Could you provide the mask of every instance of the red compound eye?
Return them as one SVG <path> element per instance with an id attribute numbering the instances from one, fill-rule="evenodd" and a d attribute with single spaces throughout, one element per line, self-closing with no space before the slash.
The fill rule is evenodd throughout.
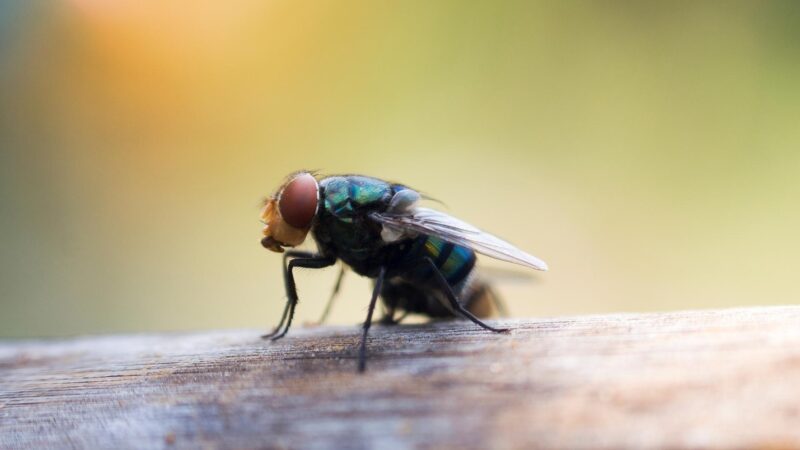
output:
<path id="1" fill-rule="evenodd" d="M 318 200 L 318 186 L 317 182 L 313 176 L 307 173 L 301 173 L 288 182 L 281 193 L 278 205 L 281 216 L 285 222 L 293 227 L 301 229 L 307 228 L 311 223 L 316 212 Z"/>

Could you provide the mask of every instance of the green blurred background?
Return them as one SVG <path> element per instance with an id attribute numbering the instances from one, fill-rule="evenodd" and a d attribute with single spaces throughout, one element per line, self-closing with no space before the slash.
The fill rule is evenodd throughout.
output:
<path id="1" fill-rule="evenodd" d="M 548 262 L 552 270 L 527 283 L 500 280 L 499 287 L 514 316 L 665 310 L 798 302 L 797 257 L 800 252 L 800 2 L 379 2 L 70 0 L 0 3 L 0 335 L 5 337 L 230 327 L 271 328 L 284 305 L 278 256 L 260 248 L 259 201 L 299 167 L 368 174 L 404 182 L 443 200 L 451 213 L 510 240 Z M 313 320 L 321 312 L 337 270 L 301 273 L 299 322 Z M 353 324 L 363 320 L 369 295 L 369 282 L 350 275 L 331 322 Z"/>

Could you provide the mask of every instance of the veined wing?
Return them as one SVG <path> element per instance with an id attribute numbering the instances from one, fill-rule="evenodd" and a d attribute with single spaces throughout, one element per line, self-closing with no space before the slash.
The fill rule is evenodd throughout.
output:
<path id="1" fill-rule="evenodd" d="M 470 248 L 479 253 L 501 260 L 544 271 L 548 270 L 547 263 L 521 250 L 509 243 L 497 237 L 482 231 L 472 225 L 441 212 L 426 208 L 416 207 L 400 214 L 384 213 L 373 213 L 369 216 L 374 220 L 382 224 L 387 236 L 392 236 L 393 240 L 400 236 L 413 236 L 419 234 L 434 235 L 452 243 Z"/>

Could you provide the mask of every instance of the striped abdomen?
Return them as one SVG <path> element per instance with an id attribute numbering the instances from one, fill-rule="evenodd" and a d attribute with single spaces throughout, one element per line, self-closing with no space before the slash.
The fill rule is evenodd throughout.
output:
<path id="1" fill-rule="evenodd" d="M 468 248 L 456 245 L 433 236 L 419 236 L 404 257 L 405 263 L 417 268 L 387 280 L 381 292 L 381 296 L 389 311 L 396 309 L 426 315 L 432 317 L 451 317 L 455 315 L 449 305 L 445 294 L 437 282 L 429 263 L 425 263 L 425 258 L 430 258 L 446 280 L 459 301 L 468 310 L 479 317 L 488 317 L 495 314 L 496 304 L 491 290 L 487 284 L 475 276 L 474 269 L 476 258 L 474 251 Z"/>
<path id="2" fill-rule="evenodd" d="M 451 287 L 457 287 L 471 272 L 474 267 L 476 260 L 475 252 L 468 248 L 456 245 L 433 236 L 426 236 L 420 252 L 422 257 L 429 257 L 448 282 Z M 425 267 L 429 273 L 432 269 L 429 267 Z"/>

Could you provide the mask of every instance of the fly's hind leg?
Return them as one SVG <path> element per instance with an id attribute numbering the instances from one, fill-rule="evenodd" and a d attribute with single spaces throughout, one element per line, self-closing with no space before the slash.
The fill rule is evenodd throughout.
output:
<path id="1" fill-rule="evenodd" d="M 444 276 L 431 258 L 426 257 L 425 260 L 432 270 L 433 275 L 442 290 L 445 294 L 450 305 L 454 310 L 481 327 L 494 332 L 506 332 L 510 329 L 502 328 L 496 328 L 486 324 L 469 311 L 463 307 Z"/>

